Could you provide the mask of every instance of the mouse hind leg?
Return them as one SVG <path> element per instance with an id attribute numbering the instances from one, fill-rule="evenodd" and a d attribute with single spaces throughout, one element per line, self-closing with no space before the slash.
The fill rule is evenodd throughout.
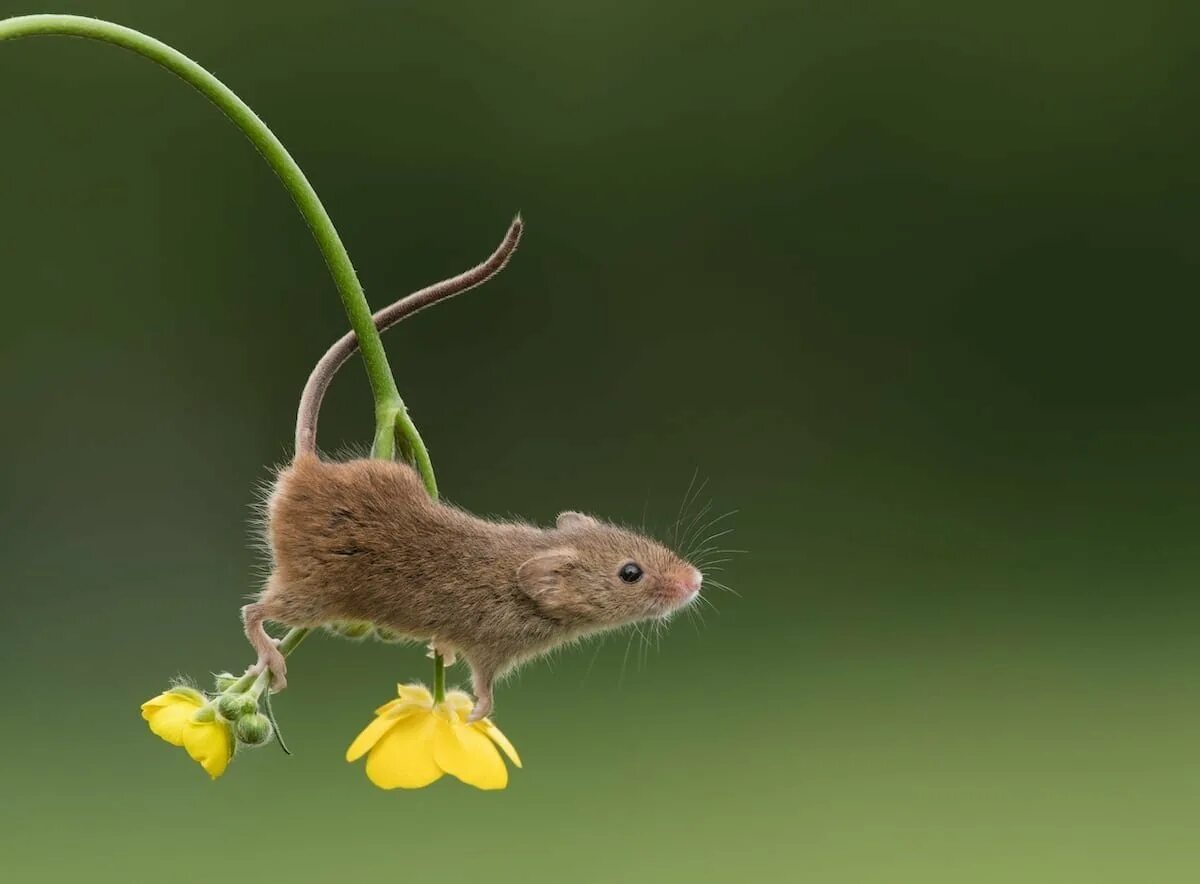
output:
<path id="1" fill-rule="evenodd" d="M 247 638 L 257 654 L 257 659 L 249 671 L 256 675 L 269 670 L 272 677 L 270 688 L 275 694 L 287 686 L 287 668 L 284 656 L 278 649 L 276 640 L 272 639 L 263 626 L 268 621 L 291 627 L 310 627 L 325 622 L 321 611 L 308 603 L 309 595 L 298 591 L 298 585 L 284 581 L 278 573 L 273 573 L 256 600 L 240 609 Z"/>
<path id="2" fill-rule="evenodd" d="M 488 655 L 467 654 L 467 661 L 471 668 L 473 693 L 475 694 L 475 703 L 467 719 L 468 723 L 476 722 L 489 716 L 493 710 L 493 688 L 495 680 L 503 665 L 503 661 L 494 659 Z"/>
<path id="3" fill-rule="evenodd" d="M 267 602 L 260 600 L 245 606 L 241 609 L 242 618 L 247 638 L 257 654 L 257 659 L 249 671 L 256 676 L 267 670 L 271 672 L 270 690 L 274 693 L 284 690 L 287 684 L 286 674 L 287 670 L 286 661 L 283 655 L 278 649 L 275 641 L 266 632 L 264 624 L 267 619 L 272 619 L 269 615 Z"/>

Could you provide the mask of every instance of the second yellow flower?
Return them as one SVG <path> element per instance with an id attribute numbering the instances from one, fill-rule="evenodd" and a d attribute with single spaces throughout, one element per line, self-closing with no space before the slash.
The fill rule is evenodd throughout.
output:
<path id="1" fill-rule="evenodd" d="M 359 735 L 347 750 L 346 760 L 352 762 L 367 754 L 366 774 L 376 786 L 386 789 L 404 788 L 413 789 L 428 786 L 447 773 L 476 788 L 490 790 L 506 788 L 509 775 L 497 747 L 519 768 L 522 763 L 513 745 L 489 719 L 467 724 L 467 718 L 473 705 L 470 696 L 458 691 L 447 691 L 444 703 L 434 704 L 432 695 L 422 684 L 398 685 L 399 697 L 376 710 L 376 718 Z"/>

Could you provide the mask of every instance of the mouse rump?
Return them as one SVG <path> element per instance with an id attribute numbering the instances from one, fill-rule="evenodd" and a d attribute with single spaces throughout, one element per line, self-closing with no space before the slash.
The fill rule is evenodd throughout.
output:
<path id="1" fill-rule="evenodd" d="M 397 622 L 398 602 L 419 590 L 421 582 L 431 576 L 420 555 L 439 528 L 433 505 L 415 472 L 404 464 L 379 460 L 357 460 L 344 463 L 326 463 L 315 457 L 302 457 L 281 473 L 268 505 L 268 534 L 273 560 L 272 572 L 260 597 L 269 619 L 290 626 L 319 626 L 337 619 L 365 620 L 409 634 L 432 626 L 401 616 Z"/>

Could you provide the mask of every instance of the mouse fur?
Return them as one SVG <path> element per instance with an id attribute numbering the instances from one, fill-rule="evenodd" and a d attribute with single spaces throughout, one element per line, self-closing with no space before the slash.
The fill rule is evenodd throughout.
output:
<path id="1" fill-rule="evenodd" d="M 279 474 L 267 507 L 267 535 L 272 555 L 272 573 L 247 619 L 264 619 L 295 627 L 315 627 L 339 621 L 364 621 L 434 645 L 440 652 L 461 655 L 471 667 L 479 718 L 490 713 L 493 681 L 509 669 L 578 637 L 646 619 L 665 617 L 694 599 L 703 581 L 699 571 L 654 540 L 576 512 L 563 512 L 550 529 L 519 522 L 485 520 L 457 507 L 430 499 L 415 469 L 404 463 L 374 459 L 328 462 L 306 452 Z M 635 582 L 627 582 L 620 573 L 631 562 L 643 573 Z M 286 669 L 277 650 L 268 663 L 278 679 Z"/>

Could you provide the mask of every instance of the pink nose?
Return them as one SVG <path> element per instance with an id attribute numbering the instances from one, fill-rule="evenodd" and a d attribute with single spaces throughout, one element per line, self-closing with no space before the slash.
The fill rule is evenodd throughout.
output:
<path id="1" fill-rule="evenodd" d="M 699 592 L 701 588 L 703 579 L 703 574 L 697 569 L 691 566 L 684 580 L 684 586 L 689 594 L 695 594 Z"/>

